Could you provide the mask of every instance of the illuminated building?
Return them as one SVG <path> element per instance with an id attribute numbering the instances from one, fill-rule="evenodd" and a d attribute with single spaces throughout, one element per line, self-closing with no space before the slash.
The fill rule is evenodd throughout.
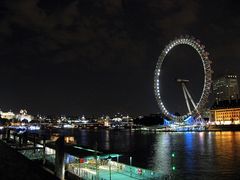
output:
<path id="1" fill-rule="evenodd" d="M 225 101 L 221 101 L 217 103 L 214 104 L 210 111 L 210 121 L 215 124 L 220 125 L 220 124 L 224 125 L 233 124 L 240 124 L 240 102 L 237 100 L 230 100 L 232 101 L 227 100 Z"/>
<path id="2" fill-rule="evenodd" d="M 102 117 L 99 119 L 97 120 L 99 121 L 97 121 L 99 125 L 106 127 L 109 127 L 110 125 L 110 120 L 109 116 L 104 117 L 106 118 Z"/>
<path id="3" fill-rule="evenodd" d="M 20 110 L 20 113 L 16 115 L 16 119 L 18 119 L 20 121 L 27 120 L 29 123 L 33 118 L 33 116 L 29 115 L 28 115 L 26 110 Z"/>
<path id="4" fill-rule="evenodd" d="M 122 118 L 118 117 L 116 117 L 111 119 L 113 120 L 111 121 L 120 122 L 122 121 Z"/>
<path id="5" fill-rule="evenodd" d="M 66 143 L 71 144 L 75 144 L 76 142 L 75 138 L 73 137 L 75 136 L 68 136 L 64 137 L 65 144 Z"/>
<path id="6" fill-rule="evenodd" d="M 238 79 L 236 75 L 227 75 L 218 79 L 213 82 L 213 93 L 217 102 L 226 100 L 230 100 L 237 99 L 239 98 L 239 94 Z"/>
<path id="7" fill-rule="evenodd" d="M 1 112 L 3 111 L 0 112 L 1 118 L 11 120 L 9 119 L 14 119 L 15 118 L 15 114 L 14 113 L 9 111 L 10 112 Z"/>

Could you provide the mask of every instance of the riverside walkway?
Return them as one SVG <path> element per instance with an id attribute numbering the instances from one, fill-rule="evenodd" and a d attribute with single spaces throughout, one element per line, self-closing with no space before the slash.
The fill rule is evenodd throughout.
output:
<path id="1" fill-rule="evenodd" d="M 16 151 L 0 140 L 0 179 L 3 180 L 12 180 L 16 179 L 21 180 L 43 180 L 41 179 L 57 180 L 58 178 L 43 169 L 35 163 L 25 157 Z"/>
<path id="2" fill-rule="evenodd" d="M 66 144 L 68 137 L 58 135 L 56 141 L 48 140 L 46 139 L 46 135 L 42 136 L 42 133 L 15 133 L 14 130 L 11 134 L 11 129 L 7 129 L 6 133 L 1 138 L 5 140 L 1 142 L 0 149 L 0 160 L 4 165 L 9 163 L 12 165 L 4 167 L 0 170 L 4 171 L 5 168 L 7 171 L 0 175 L 0 180 L 1 179 L 56 179 L 57 176 L 60 179 L 81 179 L 90 180 L 127 179 L 131 180 L 136 179 L 165 179 L 169 176 L 162 172 L 161 173 L 132 166 L 132 157 L 130 157 L 130 165 L 119 163 L 119 155 L 102 149 L 91 149 L 88 147 L 82 147 L 74 143 Z M 30 160 L 40 162 L 48 169 L 55 173 L 56 177 L 45 171 L 39 166 Z M 113 161 L 114 157 L 117 161 Z M 2 145 L 5 148 L 1 148 Z M 7 156 L 5 160 L 5 156 Z M 2 174 L 3 178 L 1 178 Z"/>

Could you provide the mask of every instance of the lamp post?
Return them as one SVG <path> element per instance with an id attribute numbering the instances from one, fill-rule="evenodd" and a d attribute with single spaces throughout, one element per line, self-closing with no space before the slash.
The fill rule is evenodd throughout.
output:
<path id="1" fill-rule="evenodd" d="M 117 155 L 117 170 L 119 173 L 119 155 Z"/>
<path id="2" fill-rule="evenodd" d="M 132 176 L 132 157 L 131 155 L 129 161 L 130 159 L 130 176 Z"/>
<path id="3" fill-rule="evenodd" d="M 110 154 L 108 158 L 109 168 L 109 179 L 111 180 L 111 158 Z"/>
<path id="4" fill-rule="evenodd" d="M 175 155 L 174 151 L 171 155 L 172 159 L 171 157 L 172 161 L 172 170 L 175 171 L 176 169 L 174 161 Z"/>
<path id="5" fill-rule="evenodd" d="M 99 156 L 96 156 L 96 176 L 98 180 L 99 178 L 99 166 L 98 162 L 99 160 Z"/>

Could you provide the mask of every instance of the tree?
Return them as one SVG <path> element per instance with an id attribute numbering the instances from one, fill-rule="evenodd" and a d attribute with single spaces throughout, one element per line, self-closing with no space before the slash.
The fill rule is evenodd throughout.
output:
<path id="1" fill-rule="evenodd" d="M 152 114 L 149 116 L 145 116 L 141 118 L 138 118 L 134 119 L 134 124 L 138 124 L 148 126 L 159 125 L 163 124 L 163 117 L 159 114 Z"/>
<path id="2" fill-rule="evenodd" d="M 0 118 L 0 125 L 3 126 L 7 125 L 9 122 L 9 120 L 5 118 Z"/>

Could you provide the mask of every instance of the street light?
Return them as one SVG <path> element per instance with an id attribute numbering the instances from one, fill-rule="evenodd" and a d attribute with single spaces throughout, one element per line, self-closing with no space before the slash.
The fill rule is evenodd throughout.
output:
<path id="1" fill-rule="evenodd" d="M 117 154 L 117 170 L 119 173 L 119 154 Z"/>
<path id="2" fill-rule="evenodd" d="M 130 156 L 130 176 L 132 176 L 132 156 Z"/>
<path id="3" fill-rule="evenodd" d="M 111 158 L 110 154 L 108 158 L 109 168 L 109 179 L 111 180 Z"/>
<path id="4" fill-rule="evenodd" d="M 99 160 L 99 156 L 97 156 L 95 157 L 96 161 L 96 176 L 98 180 L 99 178 L 99 166 L 98 162 Z"/>
<path id="5" fill-rule="evenodd" d="M 172 165 L 172 170 L 175 171 L 176 169 L 175 164 L 174 166 L 175 162 L 174 164 L 175 160 L 174 162 L 175 157 L 175 153 L 173 152 L 171 155 L 172 159 L 171 157 Z"/>
<path id="6" fill-rule="evenodd" d="M 117 163 L 119 163 L 119 155 L 117 155 Z"/>

